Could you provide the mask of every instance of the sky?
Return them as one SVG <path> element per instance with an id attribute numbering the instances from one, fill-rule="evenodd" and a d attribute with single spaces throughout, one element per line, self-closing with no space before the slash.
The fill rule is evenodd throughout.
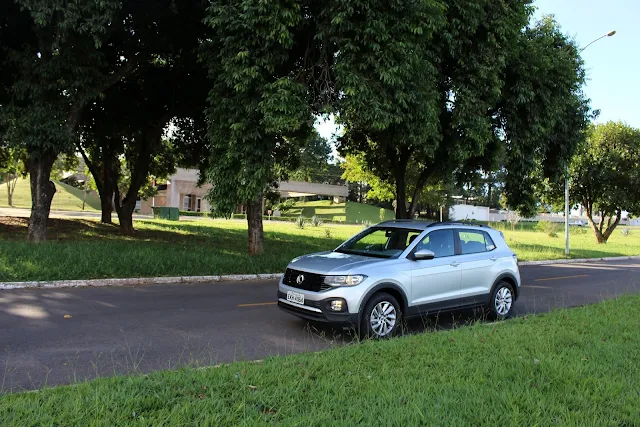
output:
<path id="1" fill-rule="evenodd" d="M 584 89 L 586 94 L 591 100 L 591 108 L 601 110 L 597 122 L 605 122 L 611 120 L 620 120 L 640 129 L 640 0 L 536 0 L 536 19 L 549 14 L 553 14 L 564 32 L 574 38 L 581 48 L 600 36 L 614 30 L 616 35 L 601 39 L 584 50 L 582 55 L 587 73 L 587 83 Z M 318 123 L 316 127 L 323 137 L 331 139 L 336 130 L 333 120 Z"/>

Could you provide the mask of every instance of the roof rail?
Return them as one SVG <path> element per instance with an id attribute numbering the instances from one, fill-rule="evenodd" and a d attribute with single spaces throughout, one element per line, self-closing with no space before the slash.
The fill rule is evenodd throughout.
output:
<path id="1" fill-rule="evenodd" d="M 483 224 L 471 222 L 455 221 L 449 222 L 451 221 L 446 221 L 444 222 L 435 222 L 428 225 L 428 227 L 430 227 L 442 225 L 458 225 L 471 226 L 475 226 L 483 228 L 491 228 L 490 226 Z"/>

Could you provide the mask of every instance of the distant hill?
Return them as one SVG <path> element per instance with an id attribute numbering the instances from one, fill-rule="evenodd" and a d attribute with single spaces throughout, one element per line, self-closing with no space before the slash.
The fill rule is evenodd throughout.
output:
<path id="1" fill-rule="evenodd" d="M 53 198 L 51 209 L 56 210 L 81 211 L 82 207 L 83 194 L 82 190 L 57 181 L 53 181 L 57 190 Z M 13 206 L 17 208 L 31 208 L 31 196 L 30 183 L 28 178 L 24 179 L 20 178 L 17 183 L 13 198 Z M 85 210 L 94 211 L 100 211 L 100 202 L 99 197 L 95 194 L 91 193 L 86 195 L 86 201 Z M 7 184 L 0 184 L 0 207 L 9 207 L 7 195 Z"/>

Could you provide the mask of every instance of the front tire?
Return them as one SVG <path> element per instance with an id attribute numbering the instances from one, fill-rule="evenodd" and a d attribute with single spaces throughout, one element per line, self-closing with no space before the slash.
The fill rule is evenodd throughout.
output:
<path id="1" fill-rule="evenodd" d="M 402 320 L 402 314 L 401 307 L 397 300 L 391 295 L 383 292 L 374 295 L 368 302 L 365 307 L 360 328 L 361 336 L 363 338 L 385 339 L 396 335 L 400 328 Z"/>
<path id="2" fill-rule="evenodd" d="M 509 282 L 501 281 L 495 287 L 492 293 L 489 306 L 489 315 L 492 320 L 502 320 L 507 318 L 512 314 L 515 297 L 515 293 L 513 287 Z"/>

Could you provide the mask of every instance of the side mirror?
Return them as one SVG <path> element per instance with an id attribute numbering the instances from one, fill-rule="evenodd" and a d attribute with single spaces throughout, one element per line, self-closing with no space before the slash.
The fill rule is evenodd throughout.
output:
<path id="1" fill-rule="evenodd" d="M 433 251 L 425 249 L 420 249 L 413 254 L 413 259 L 417 261 L 418 260 L 430 260 L 435 258 L 435 254 Z"/>

